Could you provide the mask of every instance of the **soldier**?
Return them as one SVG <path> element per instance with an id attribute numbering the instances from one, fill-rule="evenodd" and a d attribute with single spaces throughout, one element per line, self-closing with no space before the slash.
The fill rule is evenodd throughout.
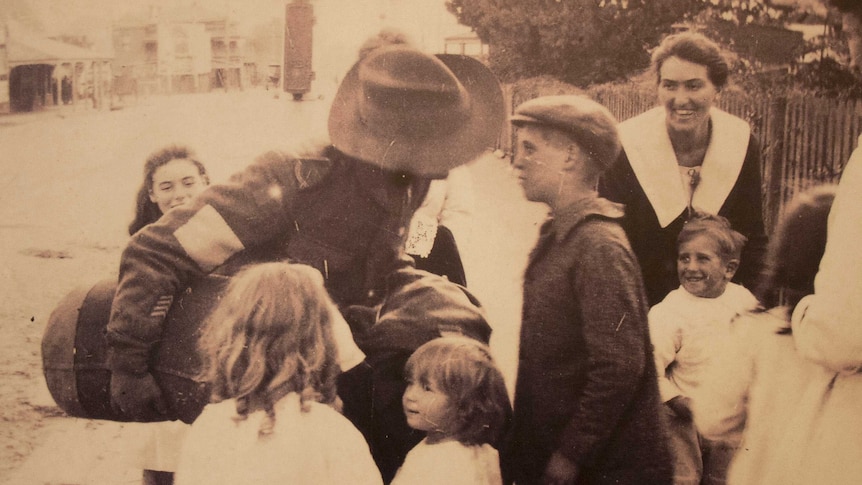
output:
<path id="1" fill-rule="evenodd" d="M 376 356 L 408 353 L 436 334 L 438 325 L 487 340 L 490 330 L 474 300 L 449 288 L 440 293 L 459 294 L 468 318 L 455 312 L 450 322 L 430 318 L 409 320 L 424 325 L 435 325 L 434 332 L 421 333 L 418 341 L 376 332 L 375 316 L 416 315 L 418 311 L 396 307 L 423 301 L 412 296 L 392 298 L 403 288 L 429 280 L 424 276 L 408 276 L 412 262 L 403 252 L 406 227 L 425 194 L 430 180 L 446 177 L 448 170 L 471 160 L 493 144 L 503 125 L 504 113 L 501 90 L 495 78 L 481 63 L 464 56 L 429 56 L 407 46 L 389 46 L 375 50 L 352 67 L 339 88 L 329 114 L 330 144 L 298 155 L 268 153 L 223 185 L 213 185 L 187 205 L 171 211 L 157 222 L 136 233 L 123 253 L 117 290 L 108 327 L 108 366 L 112 373 L 110 388 L 112 405 L 130 419 L 153 420 L 166 410 L 165 401 L 148 362 L 162 334 L 164 318 L 176 295 L 196 279 L 215 271 L 230 274 L 236 266 L 255 260 L 287 259 L 316 267 L 326 278 L 326 287 L 353 326 L 358 344 L 373 363 Z M 376 457 L 396 455 L 382 470 L 385 478 L 397 468 L 402 447 L 404 455 L 422 436 L 396 447 L 397 451 L 379 451 L 373 438 L 369 438 Z M 367 435 L 377 417 L 365 417 L 354 420 Z M 397 342 L 393 350 L 385 345 L 390 337 Z M 355 407 L 342 392 L 346 408 Z M 395 391 L 398 404 L 404 388 Z M 405 422 L 394 425 L 409 432 Z M 448 283 L 435 280 L 438 289 Z"/>

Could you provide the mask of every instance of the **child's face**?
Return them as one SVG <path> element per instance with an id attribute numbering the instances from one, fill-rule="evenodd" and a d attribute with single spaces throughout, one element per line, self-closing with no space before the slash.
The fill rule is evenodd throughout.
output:
<path id="1" fill-rule="evenodd" d="M 558 139 L 559 135 L 547 132 L 545 128 L 529 125 L 518 128 L 516 151 L 512 164 L 519 182 L 523 189 L 526 198 L 531 201 L 549 204 L 556 200 L 559 195 L 561 174 L 565 162 L 570 155 L 565 146 Z M 580 150 L 573 145 L 572 150 L 580 154 Z"/>
<path id="2" fill-rule="evenodd" d="M 402 403 L 408 425 L 414 429 L 427 432 L 427 437 L 430 442 L 438 441 L 448 435 L 447 430 L 451 419 L 450 415 L 451 409 L 448 396 L 438 388 L 435 382 L 418 380 L 411 376 L 403 396 Z"/>
<path id="3" fill-rule="evenodd" d="M 156 169 L 152 177 L 152 188 L 150 192 L 150 200 L 156 204 L 163 214 L 172 208 L 183 205 L 190 201 L 192 197 L 203 191 L 206 187 L 206 181 L 201 175 L 199 169 L 195 163 L 186 159 L 174 159 Z"/>
<path id="4" fill-rule="evenodd" d="M 720 255 L 720 251 L 717 243 L 706 235 L 700 234 L 681 244 L 679 250 L 677 264 L 679 280 L 684 289 L 693 295 L 704 298 L 715 298 L 723 294 L 727 284 L 733 278 L 738 262 L 734 260 L 725 261 Z"/>

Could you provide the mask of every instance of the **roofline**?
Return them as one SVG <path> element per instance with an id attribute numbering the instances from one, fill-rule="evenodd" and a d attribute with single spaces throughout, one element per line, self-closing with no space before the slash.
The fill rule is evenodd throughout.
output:
<path id="1" fill-rule="evenodd" d="M 7 65 L 10 69 L 16 67 L 27 65 L 36 65 L 40 64 L 57 65 L 76 63 L 81 62 L 99 61 L 106 62 L 104 61 L 112 62 L 114 58 L 87 58 L 65 59 L 59 59 L 54 58 L 50 59 L 22 60 L 7 60 Z"/>

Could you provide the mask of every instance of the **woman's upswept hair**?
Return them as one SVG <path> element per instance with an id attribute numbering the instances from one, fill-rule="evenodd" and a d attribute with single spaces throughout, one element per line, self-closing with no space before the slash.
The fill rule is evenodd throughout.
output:
<path id="1" fill-rule="evenodd" d="M 733 229 L 728 219 L 723 216 L 697 211 L 684 225 L 677 239 L 677 247 L 699 235 L 705 235 L 715 242 L 719 249 L 719 254 L 725 262 L 734 259 L 739 259 L 743 248 L 747 240 L 745 236 Z"/>
<path id="2" fill-rule="evenodd" d="M 359 61 L 363 59 L 374 50 L 380 47 L 392 45 L 411 45 L 412 42 L 407 34 L 395 28 L 384 28 L 376 34 L 366 39 L 360 47 L 358 57 Z"/>
<path id="3" fill-rule="evenodd" d="M 708 79 L 720 90 L 727 84 L 729 73 L 729 65 L 723 56 L 719 47 L 714 41 L 699 33 L 688 31 L 667 36 L 654 51 L 651 58 L 651 63 L 657 77 L 657 82 L 661 82 L 661 66 L 669 57 L 676 57 L 689 62 L 706 66 Z"/>
<path id="4" fill-rule="evenodd" d="M 769 241 L 764 268 L 755 294 L 765 308 L 772 308 L 783 303 L 794 308 L 801 298 L 814 292 L 814 280 L 824 253 L 827 239 L 827 221 L 836 192 L 836 185 L 822 185 L 804 192 L 794 197 L 786 209 Z"/>
<path id="5" fill-rule="evenodd" d="M 333 312 L 338 311 L 323 285 L 322 275 L 310 266 L 280 262 L 251 265 L 233 277 L 224 295 L 205 323 L 199 345 L 203 363 L 200 379 L 211 385 L 211 398 L 213 402 L 236 398 L 238 419 L 244 419 L 253 411 L 264 410 L 268 416 L 260 431 L 261 436 L 270 434 L 275 420 L 274 405 L 281 398 L 291 392 L 300 394 L 303 411 L 307 411 L 309 400 L 337 406 L 336 378 L 340 372 L 332 332 Z"/>
<path id="6" fill-rule="evenodd" d="M 143 172 L 143 180 L 136 197 L 135 216 L 128 228 L 129 234 L 132 235 L 148 224 L 153 223 L 161 217 L 162 213 L 157 204 L 150 200 L 150 194 L 153 188 L 153 175 L 157 169 L 175 159 L 185 159 L 193 163 L 198 168 L 199 174 L 207 186 L 210 182 L 205 166 L 196 159 L 192 150 L 185 146 L 179 145 L 170 145 L 151 154 L 145 162 Z"/>
<path id="7" fill-rule="evenodd" d="M 432 340 L 419 347 L 409 359 L 405 367 L 406 375 L 414 380 L 431 383 L 448 396 L 454 414 L 453 430 L 453 438 L 466 445 L 476 445 L 487 443 L 498 446 L 511 417 L 511 406 L 503 377 L 486 345 L 469 337 L 449 336 Z"/>

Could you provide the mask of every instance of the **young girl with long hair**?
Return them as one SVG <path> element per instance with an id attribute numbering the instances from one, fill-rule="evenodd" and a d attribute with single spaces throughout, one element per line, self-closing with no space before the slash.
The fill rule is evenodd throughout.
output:
<path id="1" fill-rule="evenodd" d="M 294 483 L 299 484 L 380 484 L 381 478 L 364 437 L 352 424 L 337 411 L 336 378 L 340 372 L 338 345 L 333 327 L 339 314 L 323 285 L 323 277 L 317 270 L 304 265 L 275 262 L 247 267 L 233 277 L 225 293 L 203 328 L 199 345 L 203 361 L 202 377 L 211 387 L 211 401 L 192 425 L 185 442 L 176 475 L 176 484 Z"/>
<path id="2" fill-rule="evenodd" d="M 393 481 L 392 485 L 427 484 L 502 484 L 497 448 L 511 416 L 511 407 L 503 378 L 486 345 L 469 337 L 439 337 L 424 344 L 413 353 L 406 365 L 408 386 L 403 396 L 403 405 L 408 424 L 414 429 L 427 432 L 426 437 L 410 451 Z"/>
<path id="3" fill-rule="evenodd" d="M 130 236 L 146 225 L 155 222 L 169 209 L 185 204 L 195 195 L 203 191 L 210 182 L 205 166 L 197 159 L 190 148 L 180 145 L 170 145 L 151 154 L 145 162 L 143 181 L 136 196 L 135 215 L 128 228 Z"/>
<path id="4" fill-rule="evenodd" d="M 209 185 L 210 181 L 205 165 L 198 160 L 189 146 L 172 144 L 158 150 L 149 155 L 144 164 L 142 182 L 136 196 L 134 217 L 128 227 L 129 234 L 133 235 L 144 226 L 157 221 L 164 213 L 172 208 L 184 205 Z M 135 459 L 143 469 L 143 485 L 171 485 L 173 481 L 173 472 L 176 468 L 177 454 L 188 426 L 180 421 L 168 421 L 130 425 L 128 427 L 140 433 L 140 446 Z"/>

